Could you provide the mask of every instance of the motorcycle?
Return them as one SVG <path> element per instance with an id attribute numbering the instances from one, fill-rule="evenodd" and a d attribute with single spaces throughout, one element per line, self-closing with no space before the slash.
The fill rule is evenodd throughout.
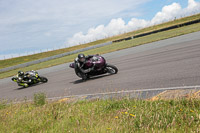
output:
<path id="1" fill-rule="evenodd" d="M 88 67 L 86 68 L 90 68 L 94 65 L 92 64 L 95 64 L 94 70 L 90 71 L 89 73 L 85 73 L 81 72 L 81 71 L 78 66 L 78 64 L 75 60 L 75 62 L 70 64 L 69 67 L 74 69 L 77 76 L 81 78 L 83 79 L 81 80 L 85 80 L 95 76 L 106 74 L 108 73 L 109 74 L 117 74 L 118 70 L 119 69 L 115 66 L 110 64 L 107 64 L 105 58 L 99 55 L 94 55 L 93 57 L 87 60 L 85 64 Z"/>
<path id="2" fill-rule="evenodd" d="M 48 82 L 48 79 L 46 77 L 40 76 L 39 75 L 36 71 L 32 72 L 34 71 L 29 71 L 27 72 L 26 72 L 24 77 L 23 78 L 21 77 L 16 76 L 12 77 L 12 81 L 16 82 L 18 85 L 19 86 L 24 86 L 22 87 L 26 88 L 30 86 L 41 82 L 44 83 Z"/>

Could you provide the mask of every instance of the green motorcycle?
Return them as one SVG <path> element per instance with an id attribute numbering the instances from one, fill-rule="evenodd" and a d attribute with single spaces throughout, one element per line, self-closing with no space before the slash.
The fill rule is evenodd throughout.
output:
<path id="1" fill-rule="evenodd" d="M 48 80 L 46 77 L 41 76 L 40 77 L 36 71 L 29 71 L 22 77 L 16 76 L 12 77 L 12 81 L 16 82 L 18 85 L 18 86 L 22 86 L 25 87 L 25 88 L 30 86 L 41 82 L 41 83 L 45 83 L 49 81 Z"/>

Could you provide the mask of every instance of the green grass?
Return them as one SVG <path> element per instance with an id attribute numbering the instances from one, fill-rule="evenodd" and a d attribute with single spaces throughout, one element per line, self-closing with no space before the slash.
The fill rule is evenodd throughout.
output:
<path id="1" fill-rule="evenodd" d="M 45 52 L 37 54 L 26 56 L 14 58 L 12 59 L 0 60 L 0 70 L 1 68 L 5 68 L 7 67 L 16 65 L 35 60 L 51 56 L 67 52 L 83 48 L 95 45 L 102 43 L 109 42 L 107 41 L 112 41 L 127 37 L 128 37 L 139 34 L 147 32 L 154 30 L 160 29 L 166 27 L 168 27 L 174 25 L 180 24 L 186 22 L 187 22 L 198 19 L 200 18 L 200 14 L 196 14 L 198 15 L 195 15 L 176 20 L 161 24 L 153 26 L 138 30 L 131 32 L 116 36 L 104 39 L 89 43 L 82 45 L 72 47 L 68 48 L 61 49 L 47 52 Z"/>
<path id="2" fill-rule="evenodd" d="M 108 132 L 114 133 L 119 132 L 121 133 L 140 132 L 200 132 L 200 100 L 196 99 L 191 99 L 167 100 L 151 101 L 128 99 L 123 99 L 119 100 L 107 100 L 85 101 L 81 101 L 74 103 L 68 103 L 60 102 L 48 103 L 42 106 L 37 106 L 33 103 L 13 104 L 8 105 L 4 108 L 0 108 L 0 132 L 18 132 L 22 133 L 29 132 L 69 132 L 76 133 L 93 132 L 91 133 Z"/>
<path id="3" fill-rule="evenodd" d="M 46 102 L 45 98 L 46 100 L 46 95 L 43 93 L 35 93 L 34 96 L 34 104 L 37 106 L 44 105 Z"/>
<path id="4" fill-rule="evenodd" d="M 154 34 L 138 38 L 133 39 L 128 41 L 123 41 L 118 43 L 114 43 L 110 45 L 99 48 L 94 49 L 83 52 L 86 54 L 95 54 L 97 53 L 102 54 L 111 52 L 119 50 L 136 46 L 152 42 L 169 38 L 186 34 L 193 32 L 200 31 L 200 23 L 196 24 L 179 28 Z M 14 70 L 7 72 L 0 73 L 0 78 L 3 78 L 15 75 L 19 70 L 27 71 L 30 70 L 38 70 L 38 69 L 50 67 L 56 65 L 62 64 L 64 63 L 73 61 L 77 55 L 78 54 L 74 54 L 72 55 L 71 55 L 56 59 L 44 62 L 27 67 Z M 66 67 L 68 67 L 67 65 Z"/>
<path id="5" fill-rule="evenodd" d="M 131 32 L 121 35 L 117 36 L 120 38 L 115 38 L 117 39 L 115 40 L 120 39 L 133 36 L 133 35 L 137 35 L 142 33 L 146 33 L 152 31 L 164 28 L 176 25 L 181 24 L 195 20 L 200 19 L 200 14 L 196 14 L 198 15 L 195 15 L 179 19 L 175 19 L 175 20 L 164 23 L 157 25 L 145 28 Z"/>
<path id="6" fill-rule="evenodd" d="M 94 42 L 82 45 L 75 46 L 68 48 L 56 50 L 52 51 L 44 52 L 32 55 L 25 56 L 9 59 L 4 60 L 0 60 L 0 69 L 3 68 L 9 67 L 12 66 L 19 64 L 20 64 L 36 60 L 48 57 L 55 55 L 61 54 L 67 52 L 73 51 L 79 49 L 91 46 L 102 43 L 107 42 L 103 40 L 99 40 L 99 41 Z"/>

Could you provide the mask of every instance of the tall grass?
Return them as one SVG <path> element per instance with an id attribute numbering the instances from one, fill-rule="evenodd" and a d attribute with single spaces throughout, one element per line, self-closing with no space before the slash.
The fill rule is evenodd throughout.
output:
<path id="1" fill-rule="evenodd" d="M 6 101 L 0 100 L 0 109 L 2 109 L 6 107 Z"/>
<path id="2" fill-rule="evenodd" d="M 34 96 L 34 103 L 36 106 L 43 105 L 46 103 L 46 97 L 45 93 L 35 93 Z"/>
<path id="3" fill-rule="evenodd" d="M 81 132 L 79 133 L 88 132 L 128 132 L 126 133 L 135 132 L 200 132 L 200 100 L 196 99 L 190 99 L 168 100 L 150 101 L 131 99 L 123 99 L 119 100 L 107 100 L 85 101 L 80 101 L 76 103 L 49 103 L 42 106 L 35 106 L 34 104 L 26 103 L 22 104 L 10 105 L 8 107 L 0 109 L 0 132 Z"/>

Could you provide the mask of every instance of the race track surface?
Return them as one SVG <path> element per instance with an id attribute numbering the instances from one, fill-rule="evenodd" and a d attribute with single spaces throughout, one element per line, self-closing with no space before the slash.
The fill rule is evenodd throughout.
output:
<path id="1" fill-rule="evenodd" d="M 105 76 L 101 76 L 97 78 L 93 78 L 83 83 L 75 74 L 73 69 L 69 68 L 69 63 L 40 70 L 39 69 L 39 73 L 49 79 L 48 83 L 38 85 L 27 88 L 20 88 L 16 83 L 11 81 L 11 78 L 1 79 L 0 82 L 0 99 L 17 100 L 23 100 L 25 97 L 29 99 L 33 98 L 34 93 L 41 92 L 45 92 L 48 98 L 75 95 L 90 94 L 112 92 L 124 90 L 129 90 L 153 88 L 178 87 L 183 86 L 191 86 L 200 85 L 200 32 L 193 33 L 173 38 L 156 42 L 143 45 L 131 48 L 110 53 L 103 55 L 107 60 L 107 62 L 114 65 L 118 67 L 119 71 L 116 75 Z"/>

